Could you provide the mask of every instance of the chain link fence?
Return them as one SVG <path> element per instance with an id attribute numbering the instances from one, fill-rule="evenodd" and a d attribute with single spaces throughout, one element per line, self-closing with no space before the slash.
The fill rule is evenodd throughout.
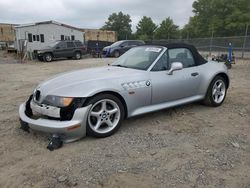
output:
<path id="1" fill-rule="evenodd" d="M 250 58 L 250 36 L 238 36 L 236 37 L 223 37 L 207 38 L 203 38 L 183 39 L 172 39 L 156 40 L 145 42 L 149 44 L 152 43 L 162 44 L 167 43 L 186 43 L 194 45 L 200 52 L 201 54 L 205 56 L 210 55 L 219 55 L 228 53 L 229 45 L 231 43 L 233 49 L 233 53 L 236 58 Z"/>

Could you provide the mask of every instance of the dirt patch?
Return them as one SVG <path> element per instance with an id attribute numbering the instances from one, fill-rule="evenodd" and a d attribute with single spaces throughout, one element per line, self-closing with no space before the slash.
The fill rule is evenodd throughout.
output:
<path id="1" fill-rule="evenodd" d="M 30 62 L 25 64 L 11 63 L 11 59 L 4 62 L 0 59 L 0 114 L 0 187 L 250 187 L 250 77 L 250 62 L 239 61 L 230 71 L 231 83 L 226 100 L 222 106 L 217 108 L 207 107 L 197 103 L 153 113 L 147 115 L 125 120 L 119 131 L 114 135 L 105 139 L 85 138 L 77 142 L 69 144 L 58 150 L 51 152 L 46 149 L 48 142 L 46 135 L 35 132 L 28 134 L 19 129 L 18 107 L 30 94 L 38 83 L 49 77 L 58 73 L 90 67 L 106 65 L 115 59 L 86 59 L 77 61 L 73 60 L 56 61 L 51 63 Z"/>

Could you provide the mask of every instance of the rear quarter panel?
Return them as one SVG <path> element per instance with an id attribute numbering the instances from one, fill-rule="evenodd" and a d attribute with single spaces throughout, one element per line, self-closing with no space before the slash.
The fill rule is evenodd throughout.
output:
<path id="1" fill-rule="evenodd" d="M 211 61 L 199 66 L 201 77 L 200 87 L 198 93 L 199 94 L 203 95 L 205 97 L 208 88 L 210 84 L 215 77 L 217 75 L 221 73 L 225 73 L 228 77 L 229 79 L 227 67 L 222 63 L 214 62 L 215 61 Z"/>

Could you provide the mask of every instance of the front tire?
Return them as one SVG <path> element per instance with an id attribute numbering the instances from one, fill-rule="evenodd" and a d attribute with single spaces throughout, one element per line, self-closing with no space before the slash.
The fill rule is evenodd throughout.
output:
<path id="1" fill-rule="evenodd" d="M 120 55 L 120 53 L 117 49 L 114 53 L 114 57 L 118 58 Z"/>
<path id="2" fill-rule="evenodd" d="M 101 138 L 110 136 L 116 132 L 119 128 L 124 117 L 124 108 L 122 102 L 116 96 L 109 94 L 101 94 L 94 97 L 89 100 L 87 105 L 91 104 L 92 106 L 89 111 L 87 119 L 87 134 L 92 136 L 94 137 Z"/>
<path id="3" fill-rule="evenodd" d="M 220 76 L 216 76 L 212 81 L 209 86 L 206 96 L 205 100 L 203 101 L 205 105 L 216 107 L 221 105 L 224 101 L 226 96 L 227 90 L 227 84 L 224 78 Z"/>
<path id="4" fill-rule="evenodd" d="M 54 59 L 53 58 L 51 53 L 46 53 L 46 55 L 45 53 L 43 57 L 44 61 L 49 62 L 50 62 Z"/>

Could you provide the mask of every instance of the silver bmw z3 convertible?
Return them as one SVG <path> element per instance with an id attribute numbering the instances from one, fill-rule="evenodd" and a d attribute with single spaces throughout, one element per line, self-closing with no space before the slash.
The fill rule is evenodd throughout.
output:
<path id="1" fill-rule="evenodd" d="M 58 75 L 42 83 L 36 87 L 33 93 L 26 102 L 20 105 L 19 110 L 19 114 L 21 123 L 27 130 L 31 129 L 58 135 L 66 142 L 74 141 L 83 137 L 87 134 L 96 137 L 106 137 L 111 135 L 117 131 L 120 126 L 123 119 L 139 115 L 196 101 L 202 101 L 204 104 L 215 107 L 219 106 L 224 102 L 229 84 L 229 78 L 226 66 L 223 64 L 211 61 L 207 62 L 197 51 L 193 46 L 185 44 L 168 44 L 163 46 L 155 45 L 147 45 L 133 48 L 117 59 L 111 65 L 102 67 L 79 70 Z"/>

